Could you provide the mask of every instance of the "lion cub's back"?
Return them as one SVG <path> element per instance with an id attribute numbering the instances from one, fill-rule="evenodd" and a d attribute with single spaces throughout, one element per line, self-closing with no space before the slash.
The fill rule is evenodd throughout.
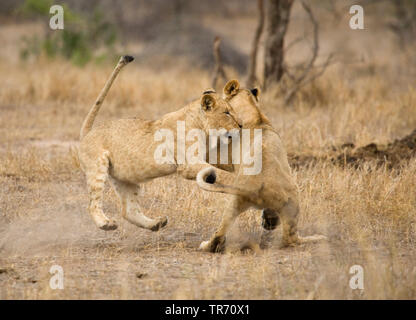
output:
<path id="1" fill-rule="evenodd" d="M 133 183 L 137 183 L 145 181 L 152 178 L 167 175 L 173 173 L 176 169 L 176 164 L 160 164 L 155 161 L 155 152 L 160 142 L 154 142 L 154 133 L 157 129 L 152 121 L 136 119 L 124 119 L 115 121 L 111 124 L 110 131 L 111 135 L 107 147 L 110 152 L 110 160 L 112 164 L 110 172 L 116 178 Z"/>

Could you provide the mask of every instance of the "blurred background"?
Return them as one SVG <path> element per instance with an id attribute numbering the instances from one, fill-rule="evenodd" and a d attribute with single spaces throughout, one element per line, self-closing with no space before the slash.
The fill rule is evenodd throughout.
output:
<path id="1" fill-rule="evenodd" d="M 216 36 L 221 37 L 221 54 L 225 68 L 233 68 L 241 77 L 248 72 L 249 58 L 259 18 L 258 2 L 246 0 L 215 1 L 205 2 L 186 0 L 161 1 L 127 0 L 122 2 L 107 0 L 96 0 L 88 1 L 68 0 L 62 2 L 65 13 L 65 30 L 57 31 L 49 29 L 49 10 L 54 0 L 5 0 L 0 3 L 2 59 L 32 59 L 43 54 L 50 58 L 61 56 L 81 66 L 90 62 L 99 62 L 127 51 L 137 57 L 138 61 L 158 69 L 181 62 L 208 70 L 214 70 L 213 41 Z M 369 0 L 355 1 L 309 0 L 305 2 L 312 11 L 319 29 L 319 59 L 325 60 L 328 55 L 333 55 L 332 64 L 341 64 L 347 76 L 353 72 L 363 74 L 370 72 L 383 72 L 395 70 L 392 74 L 401 85 L 415 75 L 412 51 L 416 32 L 415 22 L 416 2 L 409 0 Z M 280 1 L 293 3 L 288 13 L 289 24 L 287 32 L 284 36 L 285 46 L 285 63 L 295 65 L 312 55 L 314 26 L 300 1 Z M 350 8 L 355 3 L 364 7 L 365 30 L 353 30 L 349 28 Z M 263 74 L 264 46 L 268 31 L 264 30 L 261 35 L 256 73 Z M 266 21 L 272 5 L 265 0 Z"/>

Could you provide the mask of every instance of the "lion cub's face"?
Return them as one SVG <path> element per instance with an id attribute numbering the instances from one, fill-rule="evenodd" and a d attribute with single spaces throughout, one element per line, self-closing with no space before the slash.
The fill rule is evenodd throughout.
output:
<path id="1" fill-rule="evenodd" d="M 224 88 L 224 93 L 225 99 L 231 106 L 238 116 L 244 127 L 249 127 L 257 124 L 260 120 L 259 104 L 258 102 L 260 91 L 258 88 L 250 89 L 252 90 L 245 89 L 241 89 L 237 80 L 230 80 Z"/>
<path id="2" fill-rule="evenodd" d="M 228 132 L 234 129 L 240 129 L 242 124 L 238 118 L 236 114 L 230 105 L 216 93 L 211 91 L 207 91 L 209 92 L 205 92 L 201 98 L 201 110 L 203 114 L 201 118 L 204 128 L 208 134 L 210 128 L 211 129 L 224 128 Z"/>

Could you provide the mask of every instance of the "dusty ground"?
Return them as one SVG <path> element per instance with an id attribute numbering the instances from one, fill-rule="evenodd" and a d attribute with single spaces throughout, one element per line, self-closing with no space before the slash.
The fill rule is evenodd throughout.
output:
<path id="1" fill-rule="evenodd" d="M 143 210 L 150 217 L 169 215 L 169 223 L 165 229 L 156 233 L 136 228 L 121 219 L 113 190 L 107 187 L 104 210 L 118 221 L 119 229 L 113 232 L 98 231 L 86 210 L 88 201 L 84 176 L 73 159 L 70 147 L 76 143 L 82 120 L 112 69 L 112 65 L 89 65 L 82 69 L 63 61 L 38 60 L 21 63 L 12 57 L 16 39 L 10 38 L 14 29 L 18 35 L 32 29 L 11 24 L 0 29 L 0 42 L 4 44 L 0 66 L 0 253 L 0 299 L 91 299 L 102 298 L 167 299 L 171 298 L 198 299 L 369 299 L 416 299 L 416 222 L 414 137 L 402 140 L 416 128 L 416 91 L 402 70 L 414 70 L 413 65 L 406 65 L 408 57 L 393 50 L 379 50 L 370 31 L 353 38 L 349 31 L 345 33 L 343 49 L 354 57 L 368 56 L 368 60 L 350 65 L 334 65 L 324 76 L 302 90 L 294 105 L 287 108 L 270 92 L 262 96 L 261 101 L 265 112 L 279 131 L 290 155 L 290 160 L 299 188 L 302 214 L 299 224 L 300 233 L 304 235 L 319 233 L 327 235 L 329 241 L 280 249 L 280 230 L 268 234 L 261 229 L 259 211 L 251 210 L 240 216 L 228 239 L 229 251 L 223 255 L 197 252 L 198 244 L 209 237 L 217 225 L 229 196 L 202 192 L 192 183 L 175 176 L 155 180 L 144 185 L 140 194 Z M 106 101 L 98 120 L 135 116 L 152 119 L 179 108 L 210 85 L 210 73 L 181 61 L 161 71 L 137 61 L 122 72 Z M 49 269 L 55 264 L 63 267 L 65 290 L 51 290 Z M 364 268 L 364 290 L 351 290 L 349 269 L 355 264 Z M 249 238 L 267 247 L 262 252 L 240 252 L 237 246 Z M 323 36 L 327 52 L 340 45 L 336 34 Z M 361 52 L 353 50 L 357 43 L 368 44 Z M 247 20 L 239 22 L 247 28 Z"/>

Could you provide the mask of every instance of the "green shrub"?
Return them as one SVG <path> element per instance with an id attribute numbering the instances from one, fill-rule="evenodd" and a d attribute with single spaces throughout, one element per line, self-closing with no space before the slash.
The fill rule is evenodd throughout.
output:
<path id="1" fill-rule="evenodd" d="M 64 10 L 64 30 L 51 30 L 49 27 L 49 20 L 51 16 L 49 12 L 50 8 L 55 2 L 52 0 L 26 0 L 19 9 L 19 13 L 25 16 L 40 18 L 47 23 L 47 27 L 46 36 L 42 39 L 36 36 L 29 38 L 23 38 L 23 44 L 21 52 L 21 57 L 25 59 L 32 55 L 37 56 L 42 53 L 51 58 L 58 56 L 63 57 L 71 61 L 75 64 L 82 66 L 92 60 L 102 61 L 106 58 L 112 58 L 114 54 L 113 51 L 117 38 L 117 34 L 115 26 L 106 20 L 105 16 L 97 8 L 89 15 L 76 12 L 71 9 L 66 5 L 62 5 Z M 104 47 L 104 52 L 99 55 L 95 54 L 96 49 Z"/>

